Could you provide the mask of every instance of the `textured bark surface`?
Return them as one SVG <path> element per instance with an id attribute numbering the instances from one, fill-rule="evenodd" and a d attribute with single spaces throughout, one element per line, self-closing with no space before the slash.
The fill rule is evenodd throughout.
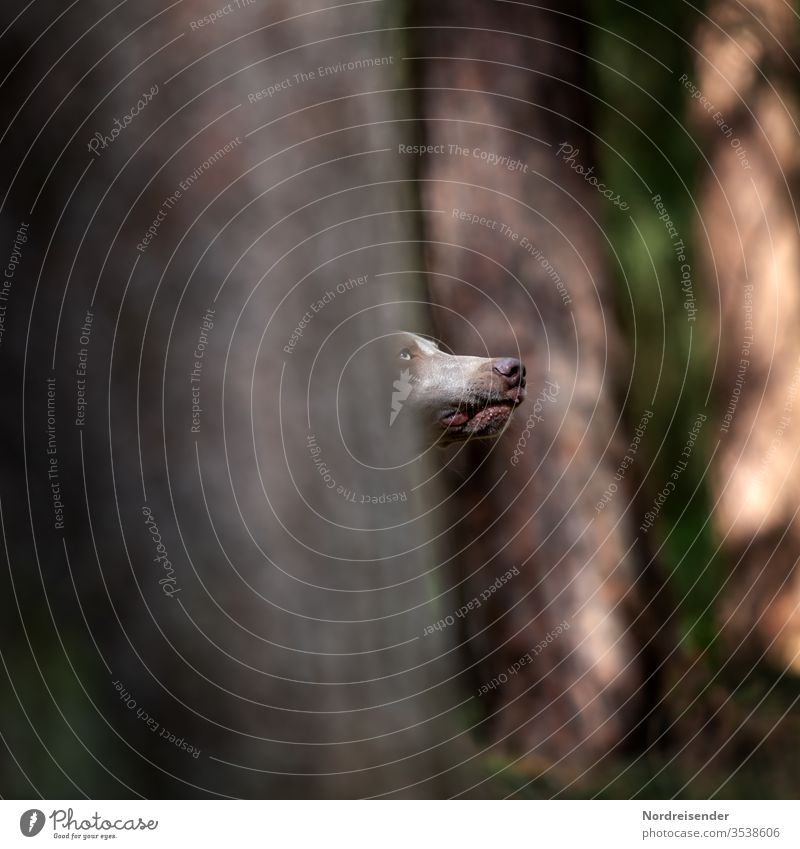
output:
<path id="1" fill-rule="evenodd" d="M 799 668 L 800 626 L 797 562 L 800 552 L 798 440 L 800 433 L 796 396 L 800 387 L 800 255 L 796 194 L 799 169 L 796 18 L 789 4 L 764 0 L 757 2 L 713 2 L 707 12 L 714 22 L 706 21 L 696 30 L 696 86 L 714 108 L 711 113 L 698 97 L 691 114 L 709 164 L 698 199 L 701 216 L 698 231 L 705 267 L 708 331 L 719 339 L 715 376 L 721 419 L 713 475 L 716 531 L 731 565 L 719 611 L 719 625 L 730 649 L 744 649 L 753 659 L 765 653 L 780 668 Z"/>
<path id="2" fill-rule="evenodd" d="M 600 513 L 594 509 L 618 468 L 613 442 L 618 413 L 612 398 L 620 351 L 605 271 L 604 238 L 597 215 L 606 199 L 558 151 L 563 142 L 578 151 L 573 162 L 588 170 L 592 165 L 591 134 L 583 124 L 591 110 L 582 87 L 585 70 L 583 28 L 568 15 L 586 13 L 581 4 L 558 4 L 556 12 L 516 4 L 453 1 L 418 5 L 417 24 L 418 72 L 426 124 L 425 142 L 445 147 L 420 159 L 426 222 L 428 278 L 439 331 L 450 346 L 463 353 L 519 354 L 528 367 L 529 399 L 498 445 L 474 448 L 464 466 L 471 485 L 459 486 L 453 502 L 460 553 L 454 561 L 467 600 L 511 569 L 520 569 L 467 623 L 465 635 L 481 681 L 504 673 L 564 621 L 569 625 L 534 660 L 486 698 L 491 739 L 515 754 L 576 763 L 592 762 L 625 739 L 639 710 L 641 672 L 629 626 L 632 612 L 638 610 L 635 563 L 628 550 L 633 541 L 623 488 Z"/>
<path id="3" fill-rule="evenodd" d="M 0 352 L 9 403 L 2 421 L 8 463 L 18 464 L 1 486 L 11 583 L 3 589 L 8 670 L 17 690 L 3 695 L 3 733 L 28 776 L 9 761 L 4 781 L 11 793 L 52 797 L 147 795 L 359 796 L 377 794 L 442 796 L 464 788 L 453 658 L 442 635 L 421 636 L 437 616 L 435 567 L 440 555 L 426 494 L 413 495 L 424 462 L 386 473 L 365 466 L 362 450 L 382 440 L 390 408 L 373 404 L 395 377 L 372 358 L 349 357 L 388 328 L 418 325 L 418 307 L 392 304 L 418 298 L 414 203 L 406 184 L 413 162 L 396 154 L 402 69 L 389 4 L 355 4 L 329 12 L 308 1 L 246 5 L 202 28 L 192 24 L 212 10 L 206 3 L 137 1 L 113 9 L 105 2 L 35 3 L 5 35 L 2 99 L 9 132 L 3 140 L 4 250 L 10 255 L 19 222 L 31 223 Z M 55 528 L 48 473 L 47 388 L 55 377 L 53 417 L 65 529 Z M 95 132 L 107 133 L 156 84 L 159 92 L 97 157 L 86 149 Z M 86 419 L 76 427 L 80 350 L 86 349 Z M 321 74 L 316 68 L 371 57 L 392 57 L 391 62 Z M 362 503 L 330 487 L 326 474 L 350 494 L 407 496 L 389 504 Z M 153 522 L 172 563 L 172 575 L 155 558 Z M 90 341 L 81 341 L 87 310 L 93 313 Z M 291 348 L 291 334 L 310 309 L 311 315 Z M 156 233 L 143 250 L 136 248 L 157 219 Z M 192 414 L 194 386 L 199 386 L 197 432 Z M 337 283 L 366 276 L 355 288 L 338 290 Z M 23 422 L 28 491 L 22 478 Z M 12 19 L 4 8 L 0 30 Z"/>

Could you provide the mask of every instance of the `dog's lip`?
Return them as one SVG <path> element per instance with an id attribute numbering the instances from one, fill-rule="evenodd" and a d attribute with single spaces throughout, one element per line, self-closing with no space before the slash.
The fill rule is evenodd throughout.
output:
<path id="1" fill-rule="evenodd" d="M 462 428 L 478 413 L 494 408 L 500 409 L 505 408 L 511 412 L 524 401 L 527 393 L 523 385 L 510 391 L 505 397 L 493 398 L 487 398 L 483 403 L 475 404 L 465 404 L 455 408 L 450 408 L 439 416 L 439 421 L 445 428 L 452 429 Z"/>

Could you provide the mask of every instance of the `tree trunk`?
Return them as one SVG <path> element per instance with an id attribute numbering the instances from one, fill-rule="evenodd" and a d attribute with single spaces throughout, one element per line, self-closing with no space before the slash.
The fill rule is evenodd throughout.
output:
<path id="1" fill-rule="evenodd" d="M 465 623 L 470 655 L 477 663 L 476 687 L 497 677 L 501 683 L 484 696 L 490 740 L 517 756 L 586 764 L 627 740 L 641 704 L 641 671 L 630 629 L 631 611 L 640 611 L 624 481 L 606 505 L 597 508 L 618 470 L 619 414 L 613 399 L 620 352 L 607 277 L 600 214 L 625 214 L 592 183 L 592 145 L 585 118 L 592 112 L 585 91 L 584 30 L 571 14 L 586 14 L 583 4 L 558 4 L 551 10 L 521 4 L 447 0 L 417 6 L 418 69 L 429 150 L 420 160 L 426 222 L 428 279 L 440 335 L 459 353 L 520 355 L 527 367 L 529 396 L 498 445 L 472 446 L 465 468 L 470 483 L 457 482 L 454 504 L 457 576 L 467 600 L 511 575 Z"/>
<path id="2" fill-rule="evenodd" d="M 789 666 L 800 672 L 800 618 L 797 562 L 800 555 L 800 464 L 797 457 L 800 434 L 797 395 L 800 384 L 800 250 L 796 197 L 800 160 L 797 93 L 797 21 L 791 6 L 777 0 L 746 0 L 742 3 L 714 0 L 695 36 L 697 54 L 691 115 L 709 164 L 699 194 L 698 240 L 705 264 L 706 326 L 712 339 L 716 337 L 715 384 L 721 419 L 713 471 L 716 531 L 731 568 L 718 610 L 721 633 L 730 649 L 746 653 L 752 659 L 766 655 L 780 670 Z"/>
<path id="3" fill-rule="evenodd" d="M 92 0 L 73 6 L 36 3 L 10 28 L 4 68 L 20 60 L 3 89 L 6 253 L 11 257 L 19 222 L 31 225 L 8 308 L 0 358 L 14 402 L 2 424 L 10 463 L 26 449 L 25 469 L 3 481 L 2 500 L 12 586 L 4 587 L 9 671 L 16 689 L 3 696 L 4 735 L 26 771 L 5 778 L 18 794 L 64 798 L 78 795 L 443 796 L 465 787 L 469 779 L 446 638 L 422 633 L 438 616 L 432 572 L 441 554 L 425 499 L 413 496 L 420 464 L 386 472 L 366 465 L 363 448 L 381 443 L 389 411 L 374 404 L 395 375 L 358 351 L 392 327 L 419 324 L 415 206 L 406 188 L 412 161 L 396 155 L 397 117 L 404 117 L 397 30 L 389 4 L 357 4 L 328 11 L 311 2 L 238 3 L 212 21 L 207 3 L 142 0 L 116 7 Z"/>

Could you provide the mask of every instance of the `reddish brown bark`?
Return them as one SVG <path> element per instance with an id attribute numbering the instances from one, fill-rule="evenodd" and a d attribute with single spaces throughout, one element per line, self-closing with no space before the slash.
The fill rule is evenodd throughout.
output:
<path id="1" fill-rule="evenodd" d="M 582 4 L 559 4 L 555 12 L 514 4 L 453 1 L 418 6 L 419 72 L 426 126 L 425 143 L 445 146 L 421 158 L 430 286 L 441 334 L 453 348 L 463 353 L 520 354 L 528 369 L 529 398 L 499 445 L 475 448 L 464 468 L 477 467 L 471 485 L 460 490 L 456 501 L 458 542 L 466 547 L 455 560 L 468 599 L 514 567 L 520 570 L 467 623 L 470 650 L 484 682 L 508 669 L 565 620 L 570 626 L 507 683 L 488 697 L 491 738 L 513 753 L 586 763 L 616 747 L 631 728 L 640 703 L 641 674 L 627 611 L 637 609 L 631 530 L 622 488 L 601 512 L 594 509 L 618 468 L 612 445 L 619 412 L 612 399 L 619 354 L 599 213 L 624 214 L 618 209 L 603 210 L 608 201 L 578 170 L 592 168 L 591 136 L 584 125 L 591 110 L 582 86 L 585 69 L 583 30 L 578 21 L 558 12 L 580 13 Z"/>

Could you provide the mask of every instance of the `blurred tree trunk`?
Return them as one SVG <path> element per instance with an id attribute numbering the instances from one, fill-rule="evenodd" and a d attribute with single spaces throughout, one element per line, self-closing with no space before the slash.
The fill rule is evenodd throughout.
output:
<path id="1" fill-rule="evenodd" d="M 691 115 L 709 164 L 698 197 L 700 213 L 698 236 L 705 266 L 706 326 L 719 345 L 715 367 L 715 382 L 720 413 L 719 444 L 713 467 L 716 530 L 731 567 L 718 611 L 721 630 L 730 650 L 744 649 L 752 658 L 765 653 L 780 669 L 790 665 L 800 672 L 800 575 L 796 566 L 800 555 L 800 465 L 797 454 L 800 443 L 800 245 L 796 200 L 800 162 L 797 87 L 797 20 L 792 6 L 779 0 L 713 0 L 696 34 L 695 94 Z"/>
<path id="2" fill-rule="evenodd" d="M 445 146 L 421 157 L 430 285 L 439 332 L 456 352 L 520 355 L 527 366 L 529 397 L 499 445 L 471 446 L 464 473 L 474 477 L 469 486 L 458 486 L 455 501 L 458 576 L 469 600 L 511 570 L 520 570 L 465 621 L 471 656 L 478 661 L 476 685 L 504 673 L 529 651 L 535 659 L 486 697 L 490 738 L 514 754 L 587 763 L 623 742 L 641 707 L 641 670 L 630 622 L 641 609 L 624 484 L 601 512 L 594 509 L 617 472 L 618 409 L 614 399 L 614 374 L 621 361 L 599 215 L 620 214 L 578 170 L 592 168 L 591 105 L 586 94 L 585 31 L 573 15 L 586 15 L 583 3 L 556 4 L 551 10 L 514 3 L 448 0 L 417 5 L 418 65 L 426 128 L 425 143 Z"/>
<path id="3" fill-rule="evenodd" d="M 19 222 L 30 223 L 0 353 L 12 414 L 3 417 L 4 447 L 18 474 L 3 479 L 1 492 L 9 564 L 2 564 L 10 687 L 2 695 L 3 734 L 26 771 L 2 776 L 3 784 L 48 797 L 146 795 L 359 796 L 378 794 L 445 796 L 467 786 L 452 657 L 441 634 L 422 639 L 423 628 L 438 617 L 430 574 L 441 554 L 424 500 L 412 498 L 417 474 L 406 466 L 387 476 L 350 453 L 381 442 L 389 412 L 374 401 L 396 376 L 351 355 L 388 328 L 418 323 L 416 218 L 410 195 L 411 160 L 396 156 L 396 117 L 403 117 L 396 22 L 388 4 L 368 3 L 327 10 L 307 1 L 242 4 L 211 24 L 196 26 L 212 7 L 193 0 L 170 6 L 153 0 L 116 5 L 89 0 L 74 7 L 39 2 L 14 21 L 2 60 L 11 75 L 1 94 L 9 131 L 3 142 L 4 256 L 11 256 Z M 48 469 L 48 390 L 53 385 L 53 436 L 67 521 L 54 525 Z M 165 593 L 145 511 L 151 511 L 178 585 Z M 159 91 L 103 149 L 89 153 L 88 140 L 109 132 L 153 86 Z M 327 485 L 309 449 L 311 435 L 335 481 L 352 499 Z M 375 504 L 355 497 L 402 492 L 403 503 Z M 323 297 L 327 303 L 305 323 L 288 354 L 293 330 Z M 80 386 L 86 386 L 86 421 L 75 424 Z M 390 306 L 406 297 L 413 306 L 402 318 Z M 93 315 L 91 337 L 82 342 L 88 311 Z M 85 384 L 75 380 L 85 349 Z M 363 280 L 355 289 L 336 288 L 353 277 Z M 22 469 L 23 427 L 28 452 Z"/>

